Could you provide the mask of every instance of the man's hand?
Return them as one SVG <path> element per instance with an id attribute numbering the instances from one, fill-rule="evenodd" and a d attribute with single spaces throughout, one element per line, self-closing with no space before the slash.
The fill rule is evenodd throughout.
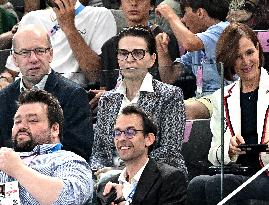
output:
<path id="1" fill-rule="evenodd" d="M 26 166 L 22 160 L 21 160 L 19 155 L 13 149 L 5 147 L 1 147 L 3 148 L 0 148 L 0 169 L 8 175 L 12 177 L 16 178 L 16 174 L 17 172 L 22 170 L 22 167 Z"/>
<path id="2" fill-rule="evenodd" d="M 108 182 L 105 186 L 103 194 L 104 196 L 108 194 L 113 189 L 111 188 L 115 188 L 116 190 L 117 195 L 116 200 L 123 196 L 122 189 L 123 189 L 123 185 L 110 182 Z M 125 204 L 124 202 L 120 203 L 117 205 Z M 111 204 L 112 205 L 116 205 L 113 201 Z"/>
<path id="3" fill-rule="evenodd" d="M 160 3 L 162 4 L 159 4 L 155 10 L 156 14 L 163 17 L 164 17 L 169 23 L 171 19 L 178 18 L 178 17 L 174 10 L 168 5 L 164 3 Z"/>
<path id="4" fill-rule="evenodd" d="M 160 33 L 155 37 L 157 49 L 158 50 L 158 54 L 159 56 L 159 52 L 168 54 L 168 45 L 170 40 L 168 35 L 165 33 Z"/>
<path id="5" fill-rule="evenodd" d="M 245 142 L 242 136 L 240 135 L 235 135 L 237 136 L 233 136 L 230 141 L 229 148 L 229 153 L 230 157 L 233 155 L 245 154 L 246 153 L 245 151 L 241 151 L 241 149 L 237 147 L 237 146 L 241 144 L 245 144 Z"/>
<path id="6" fill-rule="evenodd" d="M 55 7 L 53 9 L 56 14 L 57 18 L 57 20 L 60 26 L 64 33 L 69 30 L 74 29 L 76 29 L 75 24 L 74 17 L 75 19 L 75 5 L 76 1 L 74 0 L 65 0 L 63 1 L 59 0 L 55 0 L 55 3 L 59 6 L 57 7 L 59 8 Z"/>
<path id="7" fill-rule="evenodd" d="M 106 167 L 99 169 L 93 174 L 96 176 L 97 180 L 99 180 L 101 176 L 101 174 L 103 174 L 111 170 L 113 170 L 113 167 Z"/>
<path id="8" fill-rule="evenodd" d="M 91 99 L 89 103 L 94 115 L 98 114 L 97 113 L 98 103 L 101 96 L 105 91 L 106 90 L 90 90 L 87 92 L 91 92 L 96 95 Z"/>

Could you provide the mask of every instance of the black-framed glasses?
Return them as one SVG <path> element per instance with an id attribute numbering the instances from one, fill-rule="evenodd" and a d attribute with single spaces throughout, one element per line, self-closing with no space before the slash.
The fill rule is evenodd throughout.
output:
<path id="1" fill-rule="evenodd" d="M 32 56 L 31 55 L 32 50 L 35 54 L 36 55 L 40 56 L 44 55 L 47 51 L 51 49 L 51 47 L 47 47 L 49 48 L 42 48 L 28 49 L 24 49 L 19 52 L 18 52 L 14 50 L 14 53 L 21 56 L 25 58 L 28 57 Z"/>
<path id="2" fill-rule="evenodd" d="M 131 127 L 127 127 L 125 130 L 115 129 L 113 131 L 113 137 L 117 139 L 118 138 L 120 137 L 123 132 L 125 136 L 126 137 L 129 139 L 132 139 L 137 133 L 138 132 L 142 132 L 145 130 L 139 130 Z"/>
<path id="3" fill-rule="evenodd" d="M 140 60 L 144 58 L 146 52 L 148 52 L 147 50 L 141 49 L 135 49 L 131 51 L 129 51 L 125 49 L 118 49 L 117 54 L 117 59 L 122 61 L 127 59 L 130 53 L 133 58 L 133 59 L 138 60 Z"/>

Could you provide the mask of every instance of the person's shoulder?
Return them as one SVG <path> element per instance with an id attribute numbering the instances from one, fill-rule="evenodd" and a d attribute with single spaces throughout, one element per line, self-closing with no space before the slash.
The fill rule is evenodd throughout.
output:
<path id="1" fill-rule="evenodd" d="M 230 23 L 227 21 L 222 21 L 218 22 L 218 23 L 213 25 L 209 27 L 206 31 L 214 30 L 218 30 L 223 31 Z"/>
<path id="2" fill-rule="evenodd" d="M 96 15 L 111 15 L 113 18 L 113 16 L 112 12 L 108 9 L 104 7 L 87 6 L 86 6 L 84 9 L 86 11 L 83 11 L 83 14 L 91 15 L 95 16 Z"/>
<path id="3" fill-rule="evenodd" d="M 85 159 L 77 154 L 71 151 L 63 150 L 58 150 L 58 151 L 51 153 L 48 154 L 52 154 L 57 161 L 63 161 L 61 162 L 65 163 L 69 161 L 74 161 L 82 163 L 87 163 Z"/>
<path id="4" fill-rule="evenodd" d="M 111 89 L 113 90 L 107 91 L 105 92 L 101 95 L 100 100 L 109 99 L 113 99 L 117 96 L 120 96 L 120 94 L 116 92 L 116 89 Z"/>
<path id="5" fill-rule="evenodd" d="M 50 12 L 52 12 L 54 11 L 50 8 L 46 9 L 31 11 L 25 14 L 22 18 L 22 20 L 23 20 L 30 18 L 34 18 L 32 17 L 36 18 L 40 18 L 43 17 L 43 18 L 48 15 L 52 13 Z"/>
<path id="6" fill-rule="evenodd" d="M 0 90 L 0 96 L 10 96 L 14 95 L 16 90 L 20 91 L 19 90 L 20 79 L 19 81 L 19 79 L 14 82 L 10 84 L 6 87 Z"/>
<path id="7" fill-rule="evenodd" d="M 111 48 L 112 47 L 116 48 L 118 46 L 116 45 L 117 39 L 117 35 L 116 35 L 112 37 L 105 42 L 102 47 L 102 53 L 104 50 L 108 50 L 108 52 Z"/>
<path id="8" fill-rule="evenodd" d="M 154 91 L 158 92 L 161 95 L 163 95 L 167 97 L 172 96 L 182 96 L 183 94 L 182 89 L 176 86 L 171 85 L 157 80 L 155 79 L 153 79 L 153 83 Z"/>
<path id="9" fill-rule="evenodd" d="M 73 81 L 67 78 L 66 78 L 60 74 L 56 72 L 53 73 L 55 74 L 53 74 L 58 81 L 60 87 L 61 86 L 62 88 L 69 89 L 83 89 L 80 85 Z"/>
<path id="10" fill-rule="evenodd" d="M 160 162 L 156 163 L 156 164 L 162 178 L 167 178 L 176 176 L 185 178 L 185 176 L 183 172 L 179 169 L 175 167 L 169 165 L 165 163 Z"/>

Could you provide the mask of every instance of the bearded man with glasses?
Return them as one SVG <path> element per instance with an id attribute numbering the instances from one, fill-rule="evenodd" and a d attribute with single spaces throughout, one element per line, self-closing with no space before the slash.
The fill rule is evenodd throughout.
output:
<path id="1" fill-rule="evenodd" d="M 13 43 L 13 58 L 16 65 L 20 68 L 21 78 L 17 80 L 4 89 L 0 90 L 0 147 L 4 146 L 11 147 L 11 133 L 13 122 L 13 117 L 16 111 L 17 106 L 16 103 L 21 92 L 28 89 L 36 89 L 45 90 L 57 97 L 63 109 L 65 118 L 63 131 L 65 136 L 63 143 L 63 149 L 75 152 L 77 154 L 88 160 L 90 156 L 93 139 L 93 131 L 91 119 L 91 113 L 88 101 L 88 97 L 86 91 L 78 85 L 60 75 L 60 74 L 51 69 L 50 64 L 53 58 L 53 50 L 51 44 L 50 38 L 44 29 L 35 25 L 26 25 L 28 26 L 21 27 L 14 36 Z"/>
<path id="2" fill-rule="evenodd" d="M 156 47 L 154 37 L 148 28 L 144 26 L 136 26 L 127 28 L 120 33 L 117 38 L 117 56 L 121 74 L 124 78 L 116 89 L 106 92 L 101 96 L 98 107 L 97 120 L 92 156 L 90 160 L 92 169 L 97 169 L 96 175 L 107 171 L 109 169 L 103 167 L 112 167 L 114 168 L 119 166 L 117 153 L 113 141 L 113 128 L 118 115 L 124 107 L 132 104 L 136 104 L 147 112 L 153 115 L 159 128 L 156 137 L 156 142 L 150 155 L 154 159 L 159 162 L 164 162 L 172 166 L 179 168 L 182 172 L 186 174 L 186 168 L 181 154 L 180 154 L 183 138 L 185 123 L 185 114 L 182 91 L 180 88 L 166 84 L 154 79 L 148 71 L 154 64 L 156 59 Z M 129 134 L 131 130 L 127 130 L 125 134 Z M 114 129 L 114 136 L 118 134 Z"/>
<path id="3" fill-rule="evenodd" d="M 126 167 L 120 174 L 112 177 L 100 184 L 97 190 L 98 201 L 97 205 L 102 204 L 102 200 L 109 198 L 114 204 L 121 205 L 135 204 L 146 205 L 183 205 L 185 200 L 187 181 L 183 173 L 178 169 L 163 163 L 156 163 L 149 155 L 154 145 L 157 134 L 157 127 L 152 119 L 142 110 L 134 106 L 126 106 L 117 118 L 113 131 L 114 143 L 119 157 L 123 160 Z M 113 191 L 115 193 L 113 197 L 109 197 Z"/>

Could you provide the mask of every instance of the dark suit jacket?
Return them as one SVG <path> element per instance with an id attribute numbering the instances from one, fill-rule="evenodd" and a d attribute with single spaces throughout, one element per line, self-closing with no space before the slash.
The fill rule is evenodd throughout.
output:
<path id="1" fill-rule="evenodd" d="M 187 181 L 184 174 L 178 169 L 168 165 L 164 163 L 157 163 L 152 159 L 150 159 L 143 172 L 137 186 L 135 193 L 133 197 L 132 205 L 184 205 L 186 197 Z M 109 181 L 116 183 L 118 183 L 118 179 L 119 175 L 113 177 L 100 184 L 97 191 L 102 189 L 103 186 Z"/>
<path id="2" fill-rule="evenodd" d="M 59 101 L 64 113 L 64 127 L 62 145 L 63 143 L 63 149 L 72 151 L 86 159 L 88 161 L 91 152 L 93 141 L 93 131 L 91 119 L 91 113 L 86 91 L 77 84 L 63 77 L 52 70 L 52 71 L 49 75 L 44 89 L 54 95 Z M 20 78 L 2 90 L 0 90 L 0 146 L 12 147 L 11 136 L 11 132 L 13 124 L 13 118 L 17 109 L 16 102 L 20 93 Z"/>

